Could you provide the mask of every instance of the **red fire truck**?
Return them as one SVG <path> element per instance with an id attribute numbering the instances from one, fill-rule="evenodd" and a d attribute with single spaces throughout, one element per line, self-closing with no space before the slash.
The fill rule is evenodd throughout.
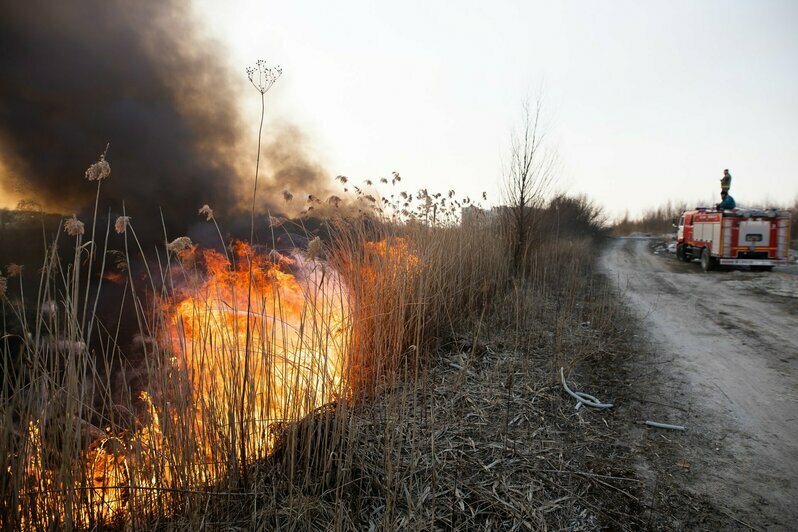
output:
<path id="1" fill-rule="evenodd" d="M 719 265 L 738 266 L 750 266 L 752 270 L 769 271 L 776 265 L 787 264 L 789 250 L 790 212 L 774 209 L 745 209 L 717 210 L 713 208 L 698 208 L 683 213 L 678 222 L 676 255 L 680 260 L 688 262 L 699 258 L 703 271 L 710 271 Z"/>

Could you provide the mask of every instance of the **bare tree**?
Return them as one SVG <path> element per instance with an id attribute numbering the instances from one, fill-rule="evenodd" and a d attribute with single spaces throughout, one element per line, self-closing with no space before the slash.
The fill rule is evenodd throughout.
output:
<path id="1" fill-rule="evenodd" d="M 525 270 L 524 265 L 534 241 L 535 232 L 539 225 L 545 193 L 553 181 L 557 154 L 544 143 L 547 131 L 543 123 L 542 114 L 543 106 L 542 97 L 538 96 L 533 106 L 527 101 L 523 104 L 522 126 L 511 134 L 511 149 L 509 166 L 505 171 L 503 186 L 503 197 L 506 207 L 503 214 L 504 222 L 510 239 L 514 273 L 523 277 Z"/>

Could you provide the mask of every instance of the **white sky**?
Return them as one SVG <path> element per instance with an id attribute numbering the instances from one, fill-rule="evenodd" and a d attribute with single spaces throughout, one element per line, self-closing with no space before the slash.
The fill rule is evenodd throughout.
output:
<path id="1" fill-rule="evenodd" d="M 798 197 L 798 5 L 794 0 L 741 2 L 543 1 L 492 2 L 256 1 L 195 0 L 209 34 L 227 49 L 230 66 L 244 78 L 244 68 L 261 58 L 282 65 L 285 73 L 268 95 L 267 121 L 290 120 L 306 132 L 315 157 L 332 175 L 345 174 L 356 182 L 401 173 L 405 189 L 457 190 L 459 195 L 479 196 L 486 189 L 491 203 L 499 203 L 499 185 L 512 127 L 518 123 L 523 100 L 543 89 L 553 145 L 559 153 L 558 189 L 586 194 L 616 216 L 628 209 L 633 215 L 669 200 L 714 201 L 724 167 L 733 174 L 732 193 L 740 205 L 767 202 L 790 203 Z M 251 95 L 253 134 L 257 127 L 257 92 Z"/>

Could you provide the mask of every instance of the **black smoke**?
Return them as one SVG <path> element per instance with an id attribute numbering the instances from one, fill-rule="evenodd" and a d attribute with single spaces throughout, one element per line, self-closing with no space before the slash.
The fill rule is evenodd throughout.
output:
<path id="1" fill-rule="evenodd" d="M 123 204 L 137 225 L 161 228 L 160 211 L 170 232 L 179 233 L 197 220 L 197 208 L 208 202 L 217 212 L 234 211 L 241 206 L 243 123 L 237 108 L 243 72 L 231 72 L 224 60 L 224 51 L 218 44 L 200 37 L 192 20 L 190 5 L 186 0 L 125 1 L 121 0 L 73 0 L 65 3 L 48 0 L 3 1 L 0 10 L 0 152 L 6 172 L 2 184 L 54 211 L 69 212 L 92 208 L 97 185 L 82 178 L 85 170 L 111 142 L 107 157 L 113 172 L 102 184 L 101 207 L 119 214 Z"/>

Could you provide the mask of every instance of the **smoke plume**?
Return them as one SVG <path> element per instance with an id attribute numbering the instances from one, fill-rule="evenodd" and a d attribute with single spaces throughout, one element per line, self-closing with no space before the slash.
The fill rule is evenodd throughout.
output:
<path id="1" fill-rule="evenodd" d="M 23 2 L 4 2 L 0 12 L 0 152 L 5 172 L 0 177 L 0 189 L 13 190 L 50 208 L 68 212 L 92 206 L 96 188 L 82 178 L 84 172 L 110 142 L 107 158 L 112 168 L 111 177 L 102 183 L 102 203 L 118 213 L 124 207 L 140 227 L 142 219 L 156 220 L 155 226 L 160 228 L 159 207 L 170 231 L 179 231 L 197 220 L 197 208 L 210 203 L 217 212 L 233 212 L 243 204 L 243 190 L 251 184 L 249 161 L 254 161 L 255 146 L 237 108 L 244 72 L 230 72 L 223 60 L 223 50 L 214 42 L 202 39 L 194 27 L 188 0 L 129 2 L 121 0 L 81 0 L 62 2 L 27 0 Z M 326 178 L 318 166 L 302 162 L 303 155 L 288 143 L 279 142 L 270 148 L 277 157 L 271 162 L 268 150 L 263 152 L 275 176 L 287 165 L 302 171 L 280 177 L 300 180 L 303 188 Z M 292 183 L 270 184 L 266 175 L 264 191 Z M 263 199 L 278 204 L 277 198 Z"/>

